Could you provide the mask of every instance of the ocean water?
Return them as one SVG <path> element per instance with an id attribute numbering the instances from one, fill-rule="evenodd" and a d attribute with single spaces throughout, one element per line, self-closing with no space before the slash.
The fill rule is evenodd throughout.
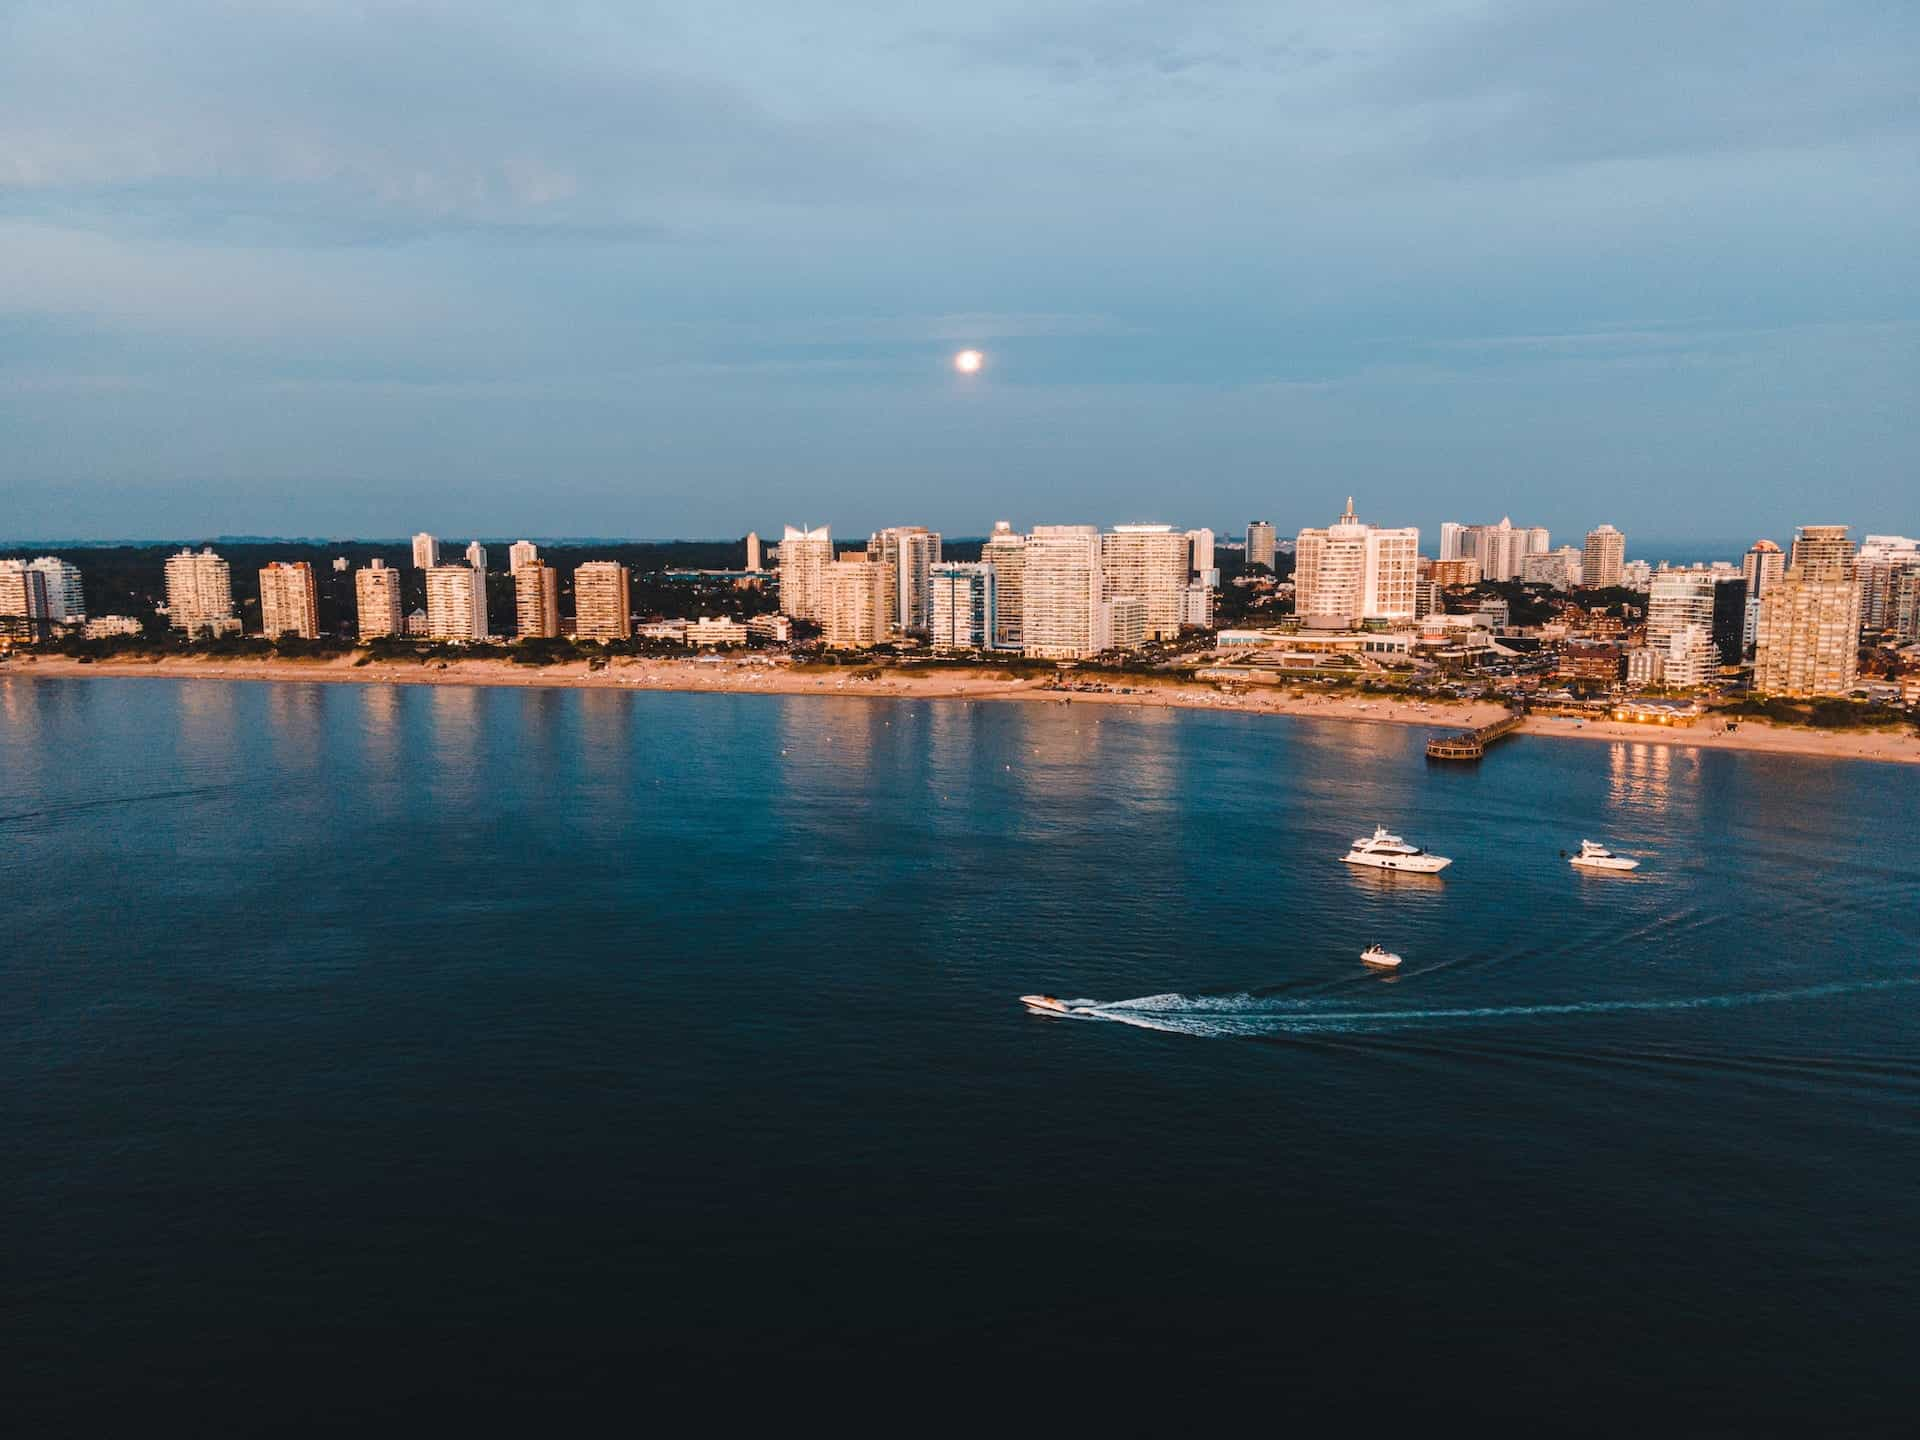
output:
<path id="1" fill-rule="evenodd" d="M 1372 1432 L 1411 1423 L 1702 1434 L 1907 1432 L 1920 1248 L 1920 769 L 1529 737 L 1506 742 L 1478 768 L 1428 767 L 1416 729 L 1114 707 L 0 677 L 0 1098 L 8 1409 L 36 1434 L 193 1416 L 207 1431 L 645 1425 L 918 1431 L 1063 1423 L 1118 1432 L 1300 1421 Z M 1441 880 L 1351 873 L 1336 857 L 1380 821 L 1456 859 Z M 1645 860 L 1634 876 L 1582 875 L 1561 856 L 1587 836 Z M 1041 1019 L 1014 1002 L 1032 990 L 1086 1001 L 1093 1015 Z M 1356 962 L 1375 938 L 1408 957 L 1390 978 Z"/>

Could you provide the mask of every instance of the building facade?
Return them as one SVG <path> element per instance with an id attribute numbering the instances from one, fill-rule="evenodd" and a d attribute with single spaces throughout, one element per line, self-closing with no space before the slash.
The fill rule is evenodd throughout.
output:
<path id="1" fill-rule="evenodd" d="M 439 542 L 435 536 L 425 532 L 412 536 L 412 559 L 414 568 L 425 571 L 441 564 Z"/>
<path id="2" fill-rule="evenodd" d="M 1582 585 L 1594 588 L 1614 588 L 1622 585 L 1625 560 L 1625 536 L 1610 524 L 1603 524 L 1587 534 L 1584 547 Z"/>
<path id="3" fill-rule="evenodd" d="M 557 638 L 561 633 L 557 570 L 536 558 L 513 568 L 512 575 L 515 595 L 516 633 L 520 638 Z"/>
<path id="4" fill-rule="evenodd" d="M 319 634 L 317 611 L 317 586 L 311 566 L 307 561 L 271 562 L 259 572 L 262 635 L 270 639 L 291 635 L 305 639 L 317 639 Z"/>
<path id="5" fill-rule="evenodd" d="M 1854 551 L 1845 526 L 1803 526 L 1793 545 L 1790 561 L 1781 579 L 1763 594 L 1760 604 L 1753 687 L 1759 693 L 1791 697 L 1840 696 L 1849 692 L 1857 679 L 1860 597 Z"/>
<path id="6" fill-rule="evenodd" d="M 1036 526 L 1027 539 L 1024 578 L 1023 651 L 1031 657 L 1055 659 L 1079 659 L 1092 657 L 1111 647 L 1111 613 L 1104 596 L 1100 533 L 1096 527 L 1084 525 Z"/>
<path id="7" fill-rule="evenodd" d="M 465 642 L 485 640 L 490 635 L 484 571 L 469 564 L 442 564 L 426 571 L 428 636 L 436 641 Z"/>
<path id="8" fill-rule="evenodd" d="M 1867 535 L 1862 543 L 1857 556 L 1858 580 L 1861 592 L 1861 625 L 1864 632 L 1880 633 L 1892 629 L 1893 599 L 1902 575 L 1920 569 L 1920 542 L 1907 537 L 1883 535 Z"/>
<path id="9" fill-rule="evenodd" d="M 1415 609 L 1414 587 L 1418 576 L 1418 528 L 1379 529 L 1356 520 L 1350 496 L 1344 514 L 1331 527 L 1302 529 L 1296 541 L 1295 612 L 1310 620 L 1351 625 L 1363 620 L 1412 620 Z"/>
<path id="10" fill-rule="evenodd" d="M 1103 597 L 1110 601 L 1129 595 L 1141 600 L 1145 616 L 1145 640 L 1175 638 L 1179 632 L 1189 571 L 1190 546 L 1186 536 L 1167 524 L 1121 524 L 1102 537 Z M 1113 644 L 1120 645 L 1117 631 Z"/>
<path id="11" fill-rule="evenodd" d="M 890 563 L 861 554 L 837 557 L 826 569 L 821 623 L 824 643 L 831 649 L 866 649 L 890 639 L 893 633 L 889 618 L 897 601 L 893 570 Z M 784 564 L 786 551 L 783 541 L 782 558 Z"/>
<path id="12" fill-rule="evenodd" d="M 787 526 L 778 550 L 779 599 L 781 612 L 793 618 L 824 624 L 827 571 L 834 562 L 833 545 L 828 527 L 802 528 Z"/>
<path id="13" fill-rule="evenodd" d="M 995 574 L 996 635 L 994 643 L 997 648 L 1020 649 L 1023 645 L 1024 583 L 1026 556 L 1026 537 L 1014 531 L 1008 521 L 997 521 L 983 547 L 982 562 L 992 567 Z"/>
<path id="14" fill-rule="evenodd" d="M 1245 563 L 1249 566 L 1257 564 L 1274 569 L 1276 554 L 1276 534 L 1273 524 L 1263 520 L 1257 520 L 1249 523 L 1246 533 L 1245 550 Z"/>
<path id="15" fill-rule="evenodd" d="M 979 650 L 995 648 L 998 643 L 996 592 L 996 574 L 993 566 L 984 562 L 973 564 L 950 562 L 932 566 L 930 573 L 930 641 L 935 650 Z"/>
<path id="16" fill-rule="evenodd" d="M 405 626 L 400 572 L 387 567 L 384 560 L 376 558 L 355 574 L 356 610 L 359 637 L 364 640 L 403 634 Z"/>
<path id="17" fill-rule="evenodd" d="M 1551 545 L 1548 529 L 1537 527 L 1514 527 L 1509 516 L 1492 525 L 1443 525 L 1442 559 L 1470 559 L 1479 561 L 1483 578 L 1490 581 L 1524 580 L 1527 557 L 1546 553 Z M 1450 528 L 1454 533 L 1449 537 L 1445 531 Z"/>
<path id="18" fill-rule="evenodd" d="M 574 572 L 575 637 L 601 643 L 625 641 L 633 636 L 629 568 L 614 561 L 583 562 Z"/>
<path id="19" fill-rule="evenodd" d="M 1525 558 L 1521 578 L 1528 583 L 1546 585 L 1557 591 L 1570 591 L 1582 585 L 1584 570 L 1584 552 L 1577 547 L 1563 546 L 1558 549 L 1540 553 L 1530 553 Z"/>
<path id="20" fill-rule="evenodd" d="M 229 563 L 208 547 L 198 553 L 185 549 L 168 559 L 165 566 L 165 586 L 170 626 L 191 636 L 237 634 L 241 626 L 234 609 Z"/>
<path id="21" fill-rule="evenodd" d="M 513 572 L 533 563 L 539 559 L 538 548 L 534 543 L 526 540 L 521 540 L 513 543 L 509 548 L 509 573 Z"/>
<path id="22" fill-rule="evenodd" d="M 891 632 L 926 636 L 929 629 L 929 575 L 932 566 L 942 562 L 942 535 L 918 526 L 894 527 L 874 533 L 868 541 L 867 558 L 891 566 L 893 592 L 888 604 L 888 625 Z"/>
<path id="23" fill-rule="evenodd" d="M 56 625 L 81 625 L 87 620 L 81 571 L 78 566 L 58 557 L 42 556 L 30 562 L 28 568 L 38 571 L 45 577 L 50 620 Z"/>
<path id="24" fill-rule="evenodd" d="M 41 641 L 49 638 L 52 630 L 51 603 L 45 573 L 18 559 L 0 559 L 0 635 L 9 640 Z"/>

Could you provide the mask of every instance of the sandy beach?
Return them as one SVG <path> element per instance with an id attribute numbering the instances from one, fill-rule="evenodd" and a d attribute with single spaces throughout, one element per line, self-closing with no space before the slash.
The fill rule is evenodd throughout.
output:
<path id="1" fill-rule="evenodd" d="M 588 688 L 780 695 L 823 695 L 877 699 L 952 699 L 1172 707 L 1418 726 L 1438 731 L 1473 729 L 1507 713 L 1499 704 L 1326 695 L 1287 688 L 1249 687 L 1231 694 L 1211 684 L 1117 676 L 1087 677 L 1102 690 L 1052 690 L 1043 679 L 945 669 L 889 669 L 864 677 L 856 667 L 796 667 L 747 656 L 672 660 L 618 657 L 597 671 L 582 661 L 536 668 L 502 660 L 361 664 L 351 655 L 328 660 L 228 659 L 189 657 L 83 663 L 59 656 L 16 656 L 0 665 L 0 678 L 141 677 L 320 683 L 478 685 L 526 688 Z M 1521 733 L 1552 738 L 1642 743 L 1895 763 L 1920 763 L 1920 738 L 1911 731 L 1819 731 L 1741 720 L 1735 730 L 1711 714 L 1692 726 L 1676 727 L 1538 716 L 1529 718 Z"/>

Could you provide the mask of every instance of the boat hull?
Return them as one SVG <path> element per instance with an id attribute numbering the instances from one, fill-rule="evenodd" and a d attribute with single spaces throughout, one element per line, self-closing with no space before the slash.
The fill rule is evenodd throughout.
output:
<path id="1" fill-rule="evenodd" d="M 1635 870 L 1640 867 L 1638 861 L 1616 857 L 1606 858 L 1585 858 L 1576 856 L 1570 858 L 1570 864 L 1575 867 L 1589 870 L 1623 872 Z"/>
<path id="2" fill-rule="evenodd" d="M 1385 970 L 1396 970 L 1402 965 L 1402 957 L 1392 954 L 1377 956 L 1363 954 L 1361 957 L 1362 963 L 1370 968 Z"/>
<path id="3" fill-rule="evenodd" d="M 1350 854 L 1342 857 L 1343 863 L 1361 867 L 1416 874 L 1435 874 L 1452 864 L 1450 858 L 1427 855 L 1399 857 L 1391 856 L 1366 856 Z"/>

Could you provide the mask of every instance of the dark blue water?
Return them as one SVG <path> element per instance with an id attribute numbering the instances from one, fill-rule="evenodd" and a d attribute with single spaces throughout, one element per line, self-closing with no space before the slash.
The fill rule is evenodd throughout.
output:
<path id="1" fill-rule="evenodd" d="M 0 677 L 0 1042 L 8 1408 L 42 1433 L 191 1415 L 211 1430 L 569 1425 L 592 1413 L 655 1424 L 698 1402 L 706 1429 L 748 1421 L 894 1431 L 1062 1422 L 1114 1431 L 1301 1420 L 1364 1431 L 1467 1422 L 1600 1434 L 1627 1422 L 1690 1434 L 1895 1433 L 1910 1424 L 1920 1236 L 1920 770 L 1523 737 L 1476 769 L 1428 768 L 1417 730 L 1115 708 Z M 1457 859 L 1440 882 L 1350 873 L 1335 857 L 1379 819 Z M 1647 862 L 1634 877 L 1580 875 L 1559 855 L 1602 836 Z M 1118 1006 L 1103 1019 L 1042 1020 L 1013 1003 L 1034 989 Z M 1376 937 L 1409 957 L 1397 978 L 1363 971 L 1356 954 Z"/>

